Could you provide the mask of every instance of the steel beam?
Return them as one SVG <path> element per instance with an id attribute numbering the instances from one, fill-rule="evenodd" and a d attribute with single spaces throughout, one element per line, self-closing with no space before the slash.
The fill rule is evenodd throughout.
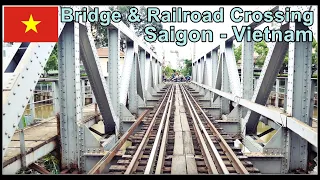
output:
<path id="1" fill-rule="evenodd" d="M 225 47 L 225 60 L 227 65 L 227 69 L 229 80 L 230 86 L 229 84 L 232 93 L 238 96 L 241 96 L 240 87 L 240 82 L 237 65 L 232 46 L 233 45 L 232 42 L 226 42 Z"/>
<path id="2" fill-rule="evenodd" d="M 59 111 L 60 113 L 60 109 L 59 94 L 60 89 L 59 86 L 58 81 L 54 81 L 52 82 L 53 98 L 54 114 L 56 115 Z"/>
<path id="3" fill-rule="evenodd" d="M 80 77 L 80 73 L 79 40 L 79 24 L 71 22 L 73 23 L 66 23 L 66 24 L 59 38 L 58 46 L 59 66 L 59 84 L 60 90 L 59 94 L 60 108 L 60 130 L 62 154 L 61 163 L 62 168 L 69 168 L 74 167 L 78 165 L 78 140 L 77 133 L 78 131 L 77 122 L 81 120 L 81 110 Z"/>
<path id="4" fill-rule="evenodd" d="M 160 85 L 162 82 L 162 74 L 160 61 L 158 61 L 157 65 L 158 63 L 158 84 Z"/>
<path id="5" fill-rule="evenodd" d="M 130 91 L 129 92 L 129 109 L 131 113 L 138 114 L 138 95 L 137 91 L 138 87 L 138 77 L 137 79 L 138 63 L 139 65 L 137 54 L 134 54 L 133 61 L 133 66 L 131 71 L 129 87 Z M 141 83 L 140 84 L 141 86 Z"/>
<path id="6" fill-rule="evenodd" d="M 208 75 L 206 75 L 210 72 L 206 69 L 208 69 L 208 64 L 209 64 L 206 59 L 203 63 L 204 63 L 203 76 L 203 82 L 202 80 L 203 84 L 208 85 Z"/>
<path id="7" fill-rule="evenodd" d="M 143 102 L 144 102 L 145 98 L 144 93 L 145 95 L 144 91 L 144 87 L 142 78 L 141 73 L 142 75 L 144 72 L 143 70 L 143 73 L 141 71 L 141 69 L 144 69 L 145 71 L 144 65 L 143 68 L 141 68 L 140 61 L 138 54 L 136 54 L 136 63 L 135 61 L 136 67 L 135 65 L 136 71 L 136 77 L 137 81 L 136 79 L 137 85 L 137 94 L 139 95 Z"/>
<path id="8" fill-rule="evenodd" d="M 80 24 L 80 50 L 82 61 L 88 75 L 89 81 L 94 95 L 98 104 L 104 123 L 104 129 L 106 134 L 114 133 L 116 131 L 115 126 L 118 127 L 118 120 L 115 115 L 112 105 L 110 101 L 111 100 L 105 79 L 102 72 L 100 64 L 100 60 L 97 53 L 92 35 L 90 31 L 88 31 L 86 26 Z M 79 99 L 81 104 L 81 96 Z M 79 81 L 79 87 L 80 85 L 80 79 Z"/>
<path id="9" fill-rule="evenodd" d="M 317 141 L 318 134 L 313 128 L 297 119 L 293 117 L 291 117 L 280 111 L 264 106 L 236 96 L 232 94 L 228 93 L 215 89 L 212 88 L 208 86 L 197 83 L 193 81 L 192 82 L 192 83 L 200 87 L 202 87 L 209 90 L 213 92 L 219 96 L 221 96 L 237 103 L 238 104 L 247 108 L 266 117 L 272 120 L 281 126 L 286 127 L 293 131 L 316 147 L 318 147 L 318 139 Z"/>
<path id="10" fill-rule="evenodd" d="M 2 152 L 2 156 L 4 156 L 7 147 L 16 129 L 24 111 L 27 104 L 28 104 L 31 93 L 32 94 L 35 87 L 44 67 L 54 47 L 55 43 L 30 43 L 20 61 L 9 80 L 7 85 L 3 89 L 3 112 L 2 117 L 3 126 L 2 137 L 3 141 Z M 58 35 L 59 36 L 65 24 L 58 21 Z M 61 14 L 59 8 L 58 14 Z"/>
<path id="11" fill-rule="evenodd" d="M 288 42 L 284 41 L 280 42 L 277 42 L 273 45 L 271 47 L 268 52 L 268 54 L 265 61 L 259 78 L 258 83 L 254 91 L 254 93 L 251 99 L 251 101 L 256 103 L 258 104 L 265 105 L 267 101 L 269 95 L 271 91 L 280 69 L 283 63 L 284 58 L 286 53 L 288 49 Z M 257 127 L 259 120 L 260 115 L 257 113 L 250 111 L 248 111 L 245 118 L 244 117 L 244 122 L 248 122 L 246 124 L 246 133 L 249 134 L 256 134 Z M 283 32 L 289 29 L 289 25 L 287 22 L 286 24 L 282 25 L 280 29 Z"/>
<path id="12" fill-rule="evenodd" d="M 226 60 L 225 53 L 221 53 L 220 56 L 220 62 L 222 65 L 222 79 L 221 88 L 223 92 L 229 93 L 230 91 L 229 80 L 229 76 L 227 68 L 227 64 Z M 221 114 L 229 114 L 230 112 L 229 104 L 229 100 L 226 98 L 221 98 Z"/>
<path id="13" fill-rule="evenodd" d="M 212 87 L 213 86 L 212 83 L 213 82 L 212 77 L 213 71 L 214 71 L 212 67 L 213 66 L 212 64 L 212 60 L 211 55 L 212 57 L 212 52 L 210 52 L 206 54 L 206 69 L 207 73 L 205 73 L 206 86 L 207 85 Z"/>
<path id="14" fill-rule="evenodd" d="M 108 28 L 108 56 L 109 54 L 108 61 L 108 86 L 110 94 L 112 105 L 114 110 L 117 117 L 120 117 L 120 105 L 119 101 L 120 93 L 119 95 L 120 83 L 120 70 L 119 72 L 120 66 L 119 62 L 120 60 L 120 32 L 118 29 L 114 28 Z"/>
<path id="15" fill-rule="evenodd" d="M 128 93 L 130 78 L 132 72 L 134 59 L 134 42 L 132 41 L 127 41 L 127 45 L 126 50 L 124 64 L 122 71 L 121 78 L 120 90 L 120 94 L 119 103 L 125 106 L 126 104 L 127 97 Z"/>
<path id="16" fill-rule="evenodd" d="M 221 55 L 220 57 L 220 61 L 219 59 L 217 66 L 217 71 L 216 75 L 214 79 L 215 79 L 215 83 L 213 87 L 213 89 L 216 89 L 221 90 L 222 86 L 222 69 L 223 63 L 221 59 Z M 214 93 L 213 100 L 214 103 L 218 97 L 218 95 Z"/>
<path id="17" fill-rule="evenodd" d="M 312 53 L 312 42 L 290 42 L 289 45 L 288 77 L 287 98 L 287 106 L 286 111 L 288 115 L 293 117 L 308 125 L 312 125 L 312 120 L 310 114 L 310 108 L 313 109 L 313 106 L 310 106 L 311 96 L 311 71 L 312 59 L 311 61 Z M 289 132 L 290 141 L 290 155 L 289 170 L 302 169 L 307 171 L 308 151 L 308 142 L 297 134 L 299 132 L 293 132 Z M 298 30 L 308 30 L 308 28 L 301 23 L 292 22 L 289 29 L 295 32 Z"/>
<path id="18" fill-rule="evenodd" d="M 147 89 L 146 84 L 147 84 L 146 81 L 146 61 L 147 63 L 146 56 L 146 52 L 145 50 L 140 48 L 139 51 L 139 65 L 141 81 L 143 90 L 144 92 Z"/>
<path id="19" fill-rule="evenodd" d="M 216 80 L 218 72 L 218 54 L 217 50 L 213 50 L 211 55 L 211 59 L 212 69 L 211 67 L 212 75 L 211 73 L 212 77 L 211 76 L 212 80 L 212 84 L 211 87 L 214 87 L 215 89 L 216 85 L 217 80 L 216 82 Z"/>
<path id="20" fill-rule="evenodd" d="M 245 99 L 250 100 L 253 94 L 253 79 L 254 57 L 253 59 L 254 51 L 254 43 L 252 40 L 251 42 L 247 41 L 243 40 L 245 41 L 242 41 L 242 50 L 241 61 L 242 59 L 241 68 L 241 89 L 240 87 L 242 97 Z M 246 108 L 242 108 L 242 119 L 246 114 L 247 110 Z M 248 31 L 246 31 L 245 34 L 246 36 L 248 33 Z"/>

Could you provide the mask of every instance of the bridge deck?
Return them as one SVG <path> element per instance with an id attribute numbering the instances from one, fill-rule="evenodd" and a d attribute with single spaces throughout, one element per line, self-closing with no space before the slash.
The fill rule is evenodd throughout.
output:
<path id="1" fill-rule="evenodd" d="M 24 128 L 24 134 L 25 144 L 27 156 L 27 164 L 31 163 L 28 157 L 28 153 L 29 154 L 33 152 L 47 144 L 55 140 L 57 136 L 57 121 L 55 117 L 52 117 L 45 119 L 32 126 Z M 4 167 L 20 159 L 21 154 L 20 153 L 20 145 L 19 130 L 17 130 L 13 136 L 12 141 L 10 142 L 3 159 L 3 167 Z M 93 104 L 89 104 L 83 108 L 83 116 L 82 121 L 86 121 L 96 116 L 95 112 L 95 108 Z M 31 158 L 35 161 L 37 159 Z"/>

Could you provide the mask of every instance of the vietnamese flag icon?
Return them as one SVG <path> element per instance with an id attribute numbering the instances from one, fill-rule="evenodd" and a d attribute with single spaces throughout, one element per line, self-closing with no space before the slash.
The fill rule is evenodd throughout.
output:
<path id="1" fill-rule="evenodd" d="M 58 42 L 58 6 L 4 6 L 4 42 Z"/>

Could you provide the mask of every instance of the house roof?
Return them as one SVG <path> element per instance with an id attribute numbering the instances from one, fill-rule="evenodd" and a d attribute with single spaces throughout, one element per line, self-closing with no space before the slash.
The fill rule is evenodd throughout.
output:
<path id="1" fill-rule="evenodd" d="M 108 57 L 108 51 L 109 53 L 108 48 L 109 47 L 102 47 L 97 49 L 98 55 L 100 57 Z M 120 51 L 120 57 L 124 57 L 125 56 L 124 52 Z"/>

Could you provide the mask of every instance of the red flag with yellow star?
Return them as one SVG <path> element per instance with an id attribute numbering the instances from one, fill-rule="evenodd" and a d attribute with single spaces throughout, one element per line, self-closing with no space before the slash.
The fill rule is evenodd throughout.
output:
<path id="1" fill-rule="evenodd" d="M 58 42 L 58 6 L 4 6 L 4 42 Z"/>

